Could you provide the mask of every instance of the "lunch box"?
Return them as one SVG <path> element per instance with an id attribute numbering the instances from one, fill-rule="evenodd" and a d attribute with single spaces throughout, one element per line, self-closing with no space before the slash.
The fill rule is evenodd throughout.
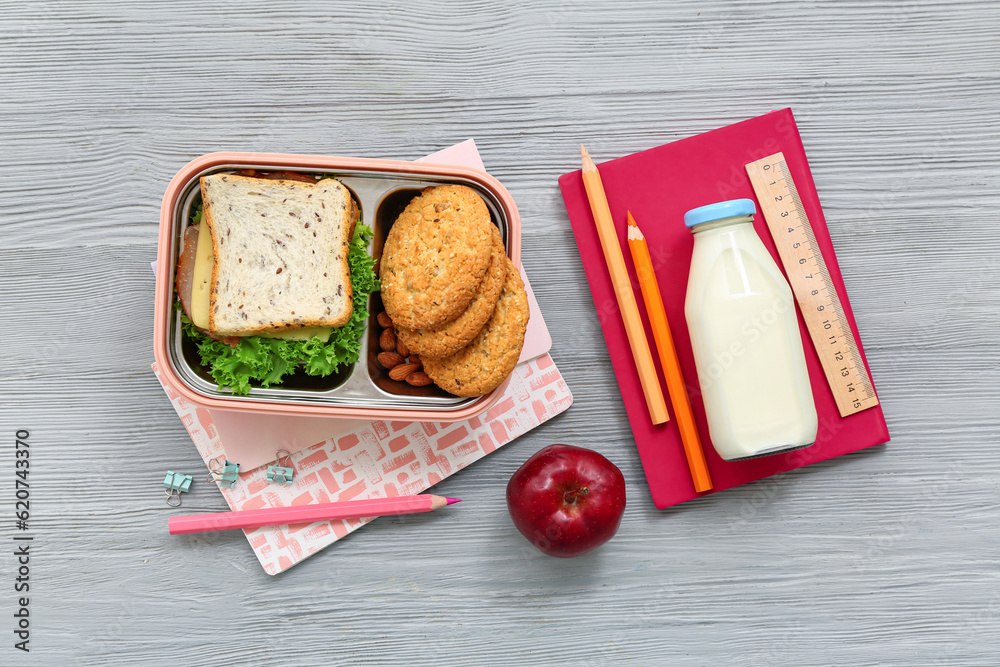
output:
<path id="1" fill-rule="evenodd" d="M 272 414 L 380 420 L 447 422 L 466 420 L 488 409 L 501 398 L 506 382 L 485 396 L 470 398 L 456 397 L 433 385 L 418 387 L 391 380 L 377 361 L 381 328 L 375 318 L 383 310 L 379 292 L 372 293 L 369 305 L 370 316 L 363 336 L 359 360 L 331 376 L 313 377 L 300 371 L 285 378 L 281 387 L 253 388 L 246 397 L 219 388 L 201 364 L 195 344 L 183 337 L 180 312 L 175 308 L 175 273 L 185 230 L 200 199 L 200 177 L 212 174 L 246 169 L 322 173 L 339 179 L 350 191 L 361 210 L 361 222 L 375 231 L 369 248 L 378 265 L 386 235 L 400 213 L 425 187 L 448 184 L 466 185 L 482 196 L 501 235 L 508 255 L 515 265 L 520 264 L 520 218 L 512 196 L 498 180 L 481 171 L 464 167 L 392 160 L 260 153 L 215 153 L 196 158 L 180 170 L 168 185 L 161 206 L 155 299 L 154 352 L 162 381 L 183 398 L 207 408 Z"/>

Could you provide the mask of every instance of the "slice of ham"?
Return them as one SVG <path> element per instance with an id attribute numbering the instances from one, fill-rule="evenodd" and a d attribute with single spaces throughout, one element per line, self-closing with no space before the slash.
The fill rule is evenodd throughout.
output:
<path id="1" fill-rule="evenodd" d="M 183 237 L 183 249 L 179 259 L 175 282 L 177 292 L 183 308 L 189 319 L 191 319 L 191 305 L 193 289 L 193 276 L 199 233 L 199 226 L 191 225 L 186 230 Z M 240 337 L 226 336 L 218 336 L 206 330 L 199 328 L 206 335 L 216 340 L 232 347 L 237 347 L 240 341 Z"/>
<path id="2" fill-rule="evenodd" d="M 219 336 L 203 329 L 198 330 L 213 339 L 231 347 L 238 347 L 241 339 L 240 337 L 230 336 Z"/>
<path id="3" fill-rule="evenodd" d="M 199 226 L 191 225 L 186 230 L 183 237 L 183 250 L 180 255 L 175 280 L 177 292 L 183 308 L 189 319 L 191 318 L 191 309 L 190 304 L 192 297 L 194 268 L 199 231 Z"/>

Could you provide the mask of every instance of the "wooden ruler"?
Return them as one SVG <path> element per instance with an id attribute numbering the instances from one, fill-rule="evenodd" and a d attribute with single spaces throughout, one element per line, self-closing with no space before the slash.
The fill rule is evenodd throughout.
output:
<path id="1" fill-rule="evenodd" d="M 845 316 L 841 302 L 832 281 L 783 155 L 779 152 L 745 166 L 801 311 L 842 417 L 879 405 L 877 397 L 860 355 L 858 346 Z"/>

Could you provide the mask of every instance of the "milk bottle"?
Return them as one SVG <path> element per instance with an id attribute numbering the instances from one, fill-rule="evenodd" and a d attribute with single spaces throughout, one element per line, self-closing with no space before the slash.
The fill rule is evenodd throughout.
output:
<path id="1" fill-rule="evenodd" d="M 688 211 L 683 220 L 694 235 L 694 248 L 687 289 L 685 311 L 712 442 L 722 459 L 732 461 L 797 449 L 814 443 L 817 431 L 817 418 L 791 289 L 753 228 L 754 202 L 748 198 L 712 204 Z"/>

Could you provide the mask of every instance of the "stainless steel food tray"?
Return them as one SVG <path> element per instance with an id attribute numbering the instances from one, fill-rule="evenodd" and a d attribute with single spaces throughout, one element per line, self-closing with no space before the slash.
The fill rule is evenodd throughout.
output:
<path id="1" fill-rule="evenodd" d="M 179 312 L 170 319 L 168 335 L 169 361 L 178 375 L 189 388 L 206 397 L 217 397 L 249 404 L 272 401 L 378 408 L 418 408 L 429 411 L 453 411 L 479 399 L 455 397 L 434 386 L 415 387 L 389 379 L 387 372 L 377 363 L 379 327 L 374 317 L 382 310 L 380 294 L 374 293 L 369 302 L 370 314 L 363 337 L 359 361 L 344 368 L 334 376 L 316 378 L 299 372 L 287 377 L 282 388 L 252 388 L 248 396 L 234 396 L 229 390 L 219 390 L 209 374 L 201 365 L 195 345 L 184 337 Z M 405 207 L 423 188 L 445 184 L 461 184 L 474 189 L 482 196 L 510 254 L 511 228 L 503 206 L 491 192 L 471 179 L 451 176 L 446 178 L 354 169 L 334 170 L 297 168 L 293 170 L 303 173 L 321 173 L 338 179 L 350 190 L 361 211 L 361 221 L 375 231 L 368 250 L 378 261 L 388 230 Z M 212 166 L 198 173 L 182 186 L 174 211 L 170 253 L 175 268 L 181 251 L 183 234 L 200 199 L 200 177 L 216 173 L 252 169 L 263 172 L 290 170 L 286 165 L 254 163 L 231 163 Z M 174 271 L 171 271 L 170 293 L 173 294 Z"/>

